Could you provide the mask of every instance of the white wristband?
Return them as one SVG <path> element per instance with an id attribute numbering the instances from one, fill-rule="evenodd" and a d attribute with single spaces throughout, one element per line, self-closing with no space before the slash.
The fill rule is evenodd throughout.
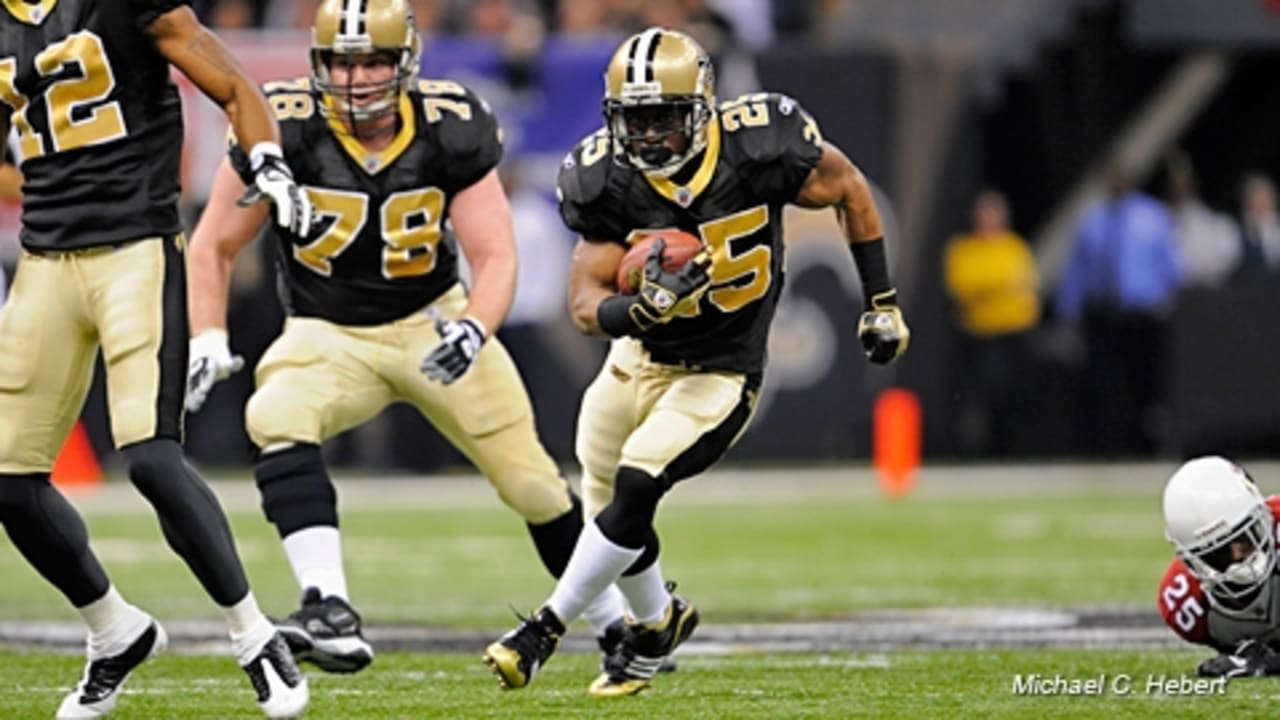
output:
<path id="1" fill-rule="evenodd" d="M 269 141 L 264 141 L 256 144 L 251 150 L 249 154 L 251 169 L 255 171 L 259 169 L 265 160 L 265 156 L 273 156 L 277 158 L 283 158 L 283 153 L 281 148 L 277 143 Z"/>
<path id="2" fill-rule="evenodd" d="M 190 339 L 189 345 L 194 355 L 196 350 L 220 350 L 229 355 L 228 340 L 228 332 L 223 328 L 209 328 L 202 331 Z M 207 352 L 205 354 L 212 354 Z"/>
<path id="3" fill-rule="evenodd" d="M 467 314 L 463 319 L 470 321 L 479 329 L 482 339 L 487 339 L 489 335 L 489 332 L 483 323 L 473 316 Z"/>

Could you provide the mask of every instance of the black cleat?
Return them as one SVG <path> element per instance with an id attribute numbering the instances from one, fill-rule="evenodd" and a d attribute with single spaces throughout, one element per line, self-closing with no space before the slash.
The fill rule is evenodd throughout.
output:
<path id="1" fill-rule="evenodd" d="M 589 692 L 594 697 L 615 697 L 633 695 L 648 687 L 653 676 L 658 672 L 663 660 L 691 635 L 699 622 L 699 615 L 696 608 L 680 597 L 673 594 L 664 619 L 654 627 L 630 622 L 625 624 L 622 640 L 615 652 L 606 658 L 602 674 L 590 685 Z"/>
<path id="2" fill-rule="evenodd" d="M 565 629 L 564 625 L 547 606 L 530 616 L 522 619 L 521 624 L 487 647 L 483 658 L 498 677 L 500 685 L 507 690 L 523 688 L 531 682 L 539 668 L 544 665 L 556 649 Z"/>
<path id="3" fill-rule="evenodd" d="M 120 690 L 130 673 L 147 659 L 163 651 L 167 644 L 167 634 L 153 619 L 143 632 L 122 652 L 114 656 L 89 661 L 81 681 L 63 700 L 56 714 L 57 720 L 83 720 L 104 717 L 113 710 L 118 700 Z"/>
<path id="4" fill-rule="evenodd" d="M 298 662 L 309 661 L 325 672 L 338 673 L 354 673 L 369 665 L 374 657 L 374 651 L 362 635 L 360 615 L 344 600 L 335 596 L 321 597 L 319 590 L 313 587 L 305 589 L 299 609 L 277 623 L 277 627 Z"/>
<path id="5" fill-rule="evenodd" d="M 603 670 L 608 658 L 619 650 L 625 630 L 624 620 L 620 618 L 611 623 L 606 627 L 603 635 L 597 637 L 597 642 L 603 654 L 602 663 Z M 677 670 L 677 663 L 673 654 L 664 657 L 656 672 L 660 674 L 672 673 Z"/>

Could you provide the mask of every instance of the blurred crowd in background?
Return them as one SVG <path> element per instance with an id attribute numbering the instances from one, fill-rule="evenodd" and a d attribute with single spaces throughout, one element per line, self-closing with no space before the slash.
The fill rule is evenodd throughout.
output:
<path id="1" fill-rule="evenodd" d="M 766 49 L 778 35 L 807 36 L 838 3 L 825 0 L 411 0 L 419 31 L 427 42 L 437 35 L 463 35 L 502 42 L 514 55 L 532 54 L 549 33 L 574 38 L 588 38 L 603 34 L 628 33 L 653 25 L 682 28 L 695 35 L 711 53 L 729 44 L 755 51 Z M 310 28 L 314 14 L 313 0 L 197 0 L 193 3 L 198 14 L 215 29 L 230 30 L 257 28 Z"/>
<path id="2" fill-rule="evenodd" d="M 1280 5 L 1249 0 L 947 0 L 415 0 L 416 19 L 425 43 L 424 72 L 461 79 L 494 105 L 510 137 L 502 173 L 513 207 L 522 271 L 515 305 L 503 333 L 531 391 L 543 439 L 557 459 L 570 463 L 578 397 L 603 356 L 604 343 L 578 335 L 566 321 L 564 285 L 573 238 L 560 222 L 552 194 L 556 164 L 575 139 L 599 124 L 600 74 L 617 40 L 643 26 L 685 29 L 713 53 L 721 100 L 763 89 L 794 95 L 872 180 L 887 223 L 893 269 L 913 331 L 912 349 L 897 367 L 868 369 L 852 332 L 861 294 L 830 217 L 798 210 L 788 215 L 788 286 L 771 341 L 770 374 L 757 419 L 735 458 L 789 460 L 863 458 L 869 453 L 873 401 L 885 387 L 908 387 L 924 407 L 925 453 L 937 458 L 1163 457 L 1207 451 L 1266 454 L 1280 442 L 1280 377 L 1265 359 L 1280 354 L 1280 335 L 1267 325 L 1268 309 L 1280 299 L 1280 228 L 1274 179 L 1280 175 L 1280 101 L 1270 89 L 1280 64 Z M 396 408 L 325 448 L 334 463 L 379 468 L 432 468 L 456 464 L 459 459 L 410 409 Z M 197 12 L 245 53 L 293 41 L 303 73 L 312 0 L 196 0 Z M 233 348 L 255 362 L 280 326 L 268 246 L 238 266 L 230 321 Z M 187 421 L 192 456 L 210 463 L 243 464 L 250 452 L 240 416 L 253 379 L 247 371 L 220 386 L 205 410 Z M 110 445 L 91 398 L 87 419 L 96 446 Z M 192 220 L 200 208 L 201 171 L 187 178 Z M 12 270 L 17 243 L 0 237 L 0 263 Z M 13 197 L 11 168 L 0 169 L 0 196 Z M 17 213 L 12 202 L 0 206 L 0 226 Z M 202 127 L 196 140 L 222 137 Z"/>

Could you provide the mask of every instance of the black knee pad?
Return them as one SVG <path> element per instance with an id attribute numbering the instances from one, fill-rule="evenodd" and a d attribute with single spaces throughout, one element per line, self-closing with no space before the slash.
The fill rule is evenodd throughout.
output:
<path id="1" fill-rule="evenodd" d="M 584 524 L 581 499 L 570 492 L 571 508 L 560 516 L 548 522 L 538 525 L 526 523 L 541 561 L 553 577 L 560 578 L 571 556 Z"/>
<path id="2" fill-rule="evenodd" d="M 254 469 L 255 480 L 261 494 L 262 508 L 267 519 L 275 525 L 281 538 L 305 528 L 316 526 L 338 527 L 336 491 L 327 473 L 319 446 L 314 444 L 300 443 L 281 451 L 260 455 Z"/>
<path id="3" fill-rule="evenodd" d="M 179 478 L 186 475 L 181 447 L 176 441 L 170 438 L 155 438 L 126 446 L 121 451 L 129 478 L 143 495 L 154 503 L 157 496 L 163 494 L 177 484 Z"/>
<path id="4" fill-rule="evenodd" d="M 623 576 L 633 576 L 647 569 L 657 560 L 660 550 L 660 544 L 658 536 L 655 530 L 651 526 L 644 545 L 642 554 L 623 572 Z"/>
<path id="5" fill-rule="evenodd" d="M 658 502 L 670 486 L 661 478 L 656 478 L 638 469 L 624 466 L 617 471 L 613 499 L 597 516 L 596 521 L 605 537 L 622 547 L 636 549 L 644 547 L 651 530 Z"/>

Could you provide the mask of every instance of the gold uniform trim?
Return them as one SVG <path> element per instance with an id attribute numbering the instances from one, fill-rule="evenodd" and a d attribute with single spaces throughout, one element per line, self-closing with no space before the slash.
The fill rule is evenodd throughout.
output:
<path id="1" fill-rule="evenodd" d="M 28 3 L 23 0 L 3 0 L 5 7 L 9 13 L 21 22 L 31 25 L 39 25 L 50 13 L 58 0 L 42 0 L 37 3 Z"/>
<path id="2" fill-rule="evenodd" d="M 377 174 L 394 162 L 410 145 L 416 135 L 416 120 L 411 101 L 407 93 L 400 96 L 399 110 L 401 126 L 391 144 L 382 152 L 371 152 L 365 148 L 357 138 L 346 130 L 337 112 L 329 112 L 327 120 L 329 127 L 352 160 L 370 175 Z"/>
<path id="3" fill-rule="evenodd" d="M 712 180 L 717 163 L 720 149 L 720 120 L 718 112 L 708 124 L 707 132 L 708 136 L 706 149 L 701 163 L 687 186 L 679 186 L 668 178 L 643 175 L 651 187 L 665 198 L 682 206 L 686 207 L 703 192 Z M 680 197 L 682 191 L 689 194 L 685 197 Z"/>

